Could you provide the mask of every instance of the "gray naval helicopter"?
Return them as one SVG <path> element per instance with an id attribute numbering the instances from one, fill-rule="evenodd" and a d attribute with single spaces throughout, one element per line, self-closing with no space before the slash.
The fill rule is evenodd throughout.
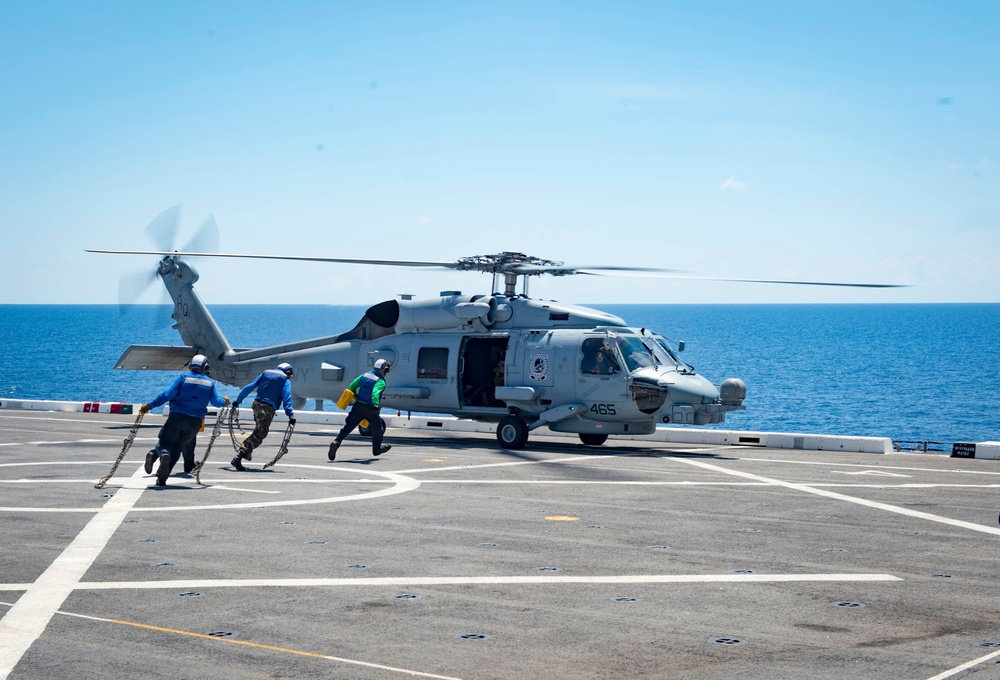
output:
<path id="1" fill-rule="evenodd" d="M 293 365 L 293 406 L 302 409 L 307 399 L 336 401 L 353 379 L 384 358 L 392 367 L 381 405 L 400 411 L 447 415 L 496 423 L 496 437 L 502 448 L 522 449 L 531 432 L 544 426 L 555 432 L 577 433 L 584 446 L 601 446 L 610 435 L 651 435 L 659 423 L 704 425 L 723 422 L 727 413 L 745 409 L 746 385 L 738 378 L 726 378 L 718 387 L 678 357 L 684 347 L 649 329 L 629 327 L 623 319 L 592 308 L 527 297 L 527 283 L 530 276 L 674 271 L 626 267 L 575 267 L 514 252 L 462 258 L 453 262 L 401 261 L 177 251 L 87 251 L 97 253 L 161 255 L 156 271 L 173 301 L 173 319 L 184 346 L 131 345 L 114 366 L 123 370 L 182 370 L 194 353 L 211 357 L 213 377 L 228 385 L 241 386 L 281 361 Z M 335 335 L 256 349 L 233 349 L 193 286 L 200 278 L 187 257 L 222 257 L 308 261 L 478 271 L 493 274 L 492 295 L 464 295 L 458 291 L 445 291 L 435 298 L 417 300 L 408 295 L 372 305 L 352 329 Z M 889 284 L 851 284 L 755 280 L 751 282 L 866 287 L 897 287 Z"/>

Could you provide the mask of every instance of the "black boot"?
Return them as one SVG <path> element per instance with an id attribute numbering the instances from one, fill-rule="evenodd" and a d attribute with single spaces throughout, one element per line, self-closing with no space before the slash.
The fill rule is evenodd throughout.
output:
<path id="1" fill-rule="evenodd" d="M 330 444 L 328 451 L 328 459 L 331 461 L 335 461 L 337 451 L 341 443 L 335 440 Z"/>
<path id="2" fill-rule="evenodd" d="M 245 467 L 242 464 L 240 455 L 236 455 L 231 461 L 231 465 L 238 471 L 245 471 Z"/>
<path id="3" fill-rule="evenodd" d="M 388 444 L 384 444 L 380 446 L 379 451 L 373 453 L 374 456 L 378 456 L 390 450 L 392 446 Z"/>
<path id="4" fill-rule="evenodd" d="M 165 486 L 169 474 L 170 460 L 170 453 L 163 453 L 159 459 L 159 467 L 157 473 L 157 486 Z"/>

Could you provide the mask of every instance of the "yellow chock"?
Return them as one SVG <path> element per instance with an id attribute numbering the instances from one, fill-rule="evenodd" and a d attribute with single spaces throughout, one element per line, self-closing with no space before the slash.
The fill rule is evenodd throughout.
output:
<path id="1" fill-rule="evenodd" d="M 346 410 L 349 405 L 355 400 L 355 396 L 354 392 L 346 388 L 338 400 L 336 406 L 342 410 Z"/>

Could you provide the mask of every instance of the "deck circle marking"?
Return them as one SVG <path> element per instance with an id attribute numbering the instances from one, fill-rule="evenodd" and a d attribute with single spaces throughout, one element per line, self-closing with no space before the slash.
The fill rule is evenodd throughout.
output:
<path id="1" fill-rule="evenodd" d="M 321 504 L 362 500 L 404 493 L 418 489 L 421 484 L 416 478 L 396 473 L 371 470 L 351 470 L 350 472 L 378 477 L 393 484 L 390 487 L 346 496 L 335 496 L 307 499 L 234 503 L 222 503 L 202 505 L 154 507 L 129 507 L 129 513 L 152 512 L 161 512 L 272 507 Z M 64 513 L 83 512 L 90 513 L 115 512 L 115 508 L 91 507 L 61 508 L 23 506 L 19 507 L 2 506 L 0 512 L 41 512 Z M 330 467 L 311 465 L 289 464 L 283 466 L 329 471 Z M 137 480 L 143 489 L 149 487 L 149 479 L 141 478 Z M 358 480 L 378 482 L 380 480 Z M 134 488 L 130 485 L 122 488 Z M 197 490 L 197 486 L 190 489 Z"/>

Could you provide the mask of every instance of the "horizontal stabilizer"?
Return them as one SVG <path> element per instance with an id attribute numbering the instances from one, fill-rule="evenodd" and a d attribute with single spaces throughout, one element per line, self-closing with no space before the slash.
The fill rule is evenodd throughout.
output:
<path id="1" fill-rule="evenodd" d="M 115 370 L 160 370 L 181 371 L 186 369 L 191 359 L 197 352 L 192 347 L 179 346 L 131 345 L 117 361 L 115 366 Z"/>

